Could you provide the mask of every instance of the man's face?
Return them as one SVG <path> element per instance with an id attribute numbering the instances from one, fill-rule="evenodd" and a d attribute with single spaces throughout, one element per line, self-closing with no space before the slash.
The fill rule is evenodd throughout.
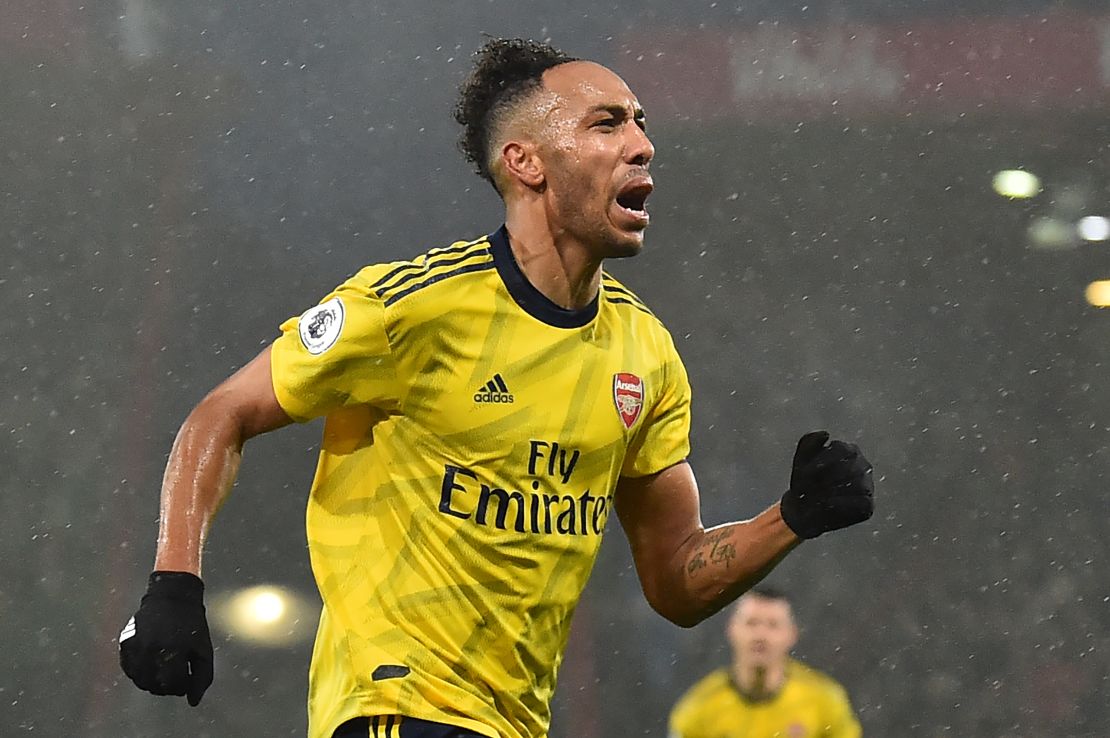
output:
<path id="1" fill-rule="evenodd" d="M 552 96 L 538 133 L 539 152 L 544 164 L 546 201 L 551 221 L 557 228 L 598 249 L 595 256 L 605 258 L 635 255 L 643 246 L 643 234 L 649 222 L 644 202 L 654 186 L 647 169 L 655 151 L 645 132 L 644 114 L 634 95 L 619 76 L 596 63 L 579 61 L 556 66 L 544 73 L 544 87 Z"/>
<path id="2" fill-rule="evenodd" d="M 797 641 L 797 631 L 790 605 L 784 600 L 767 598 L 749 594 L 743 597 L 734 610 L 728 625 L 727 634 L 735 658 L 745 665 L 768 668 L 782 664 Z"/>

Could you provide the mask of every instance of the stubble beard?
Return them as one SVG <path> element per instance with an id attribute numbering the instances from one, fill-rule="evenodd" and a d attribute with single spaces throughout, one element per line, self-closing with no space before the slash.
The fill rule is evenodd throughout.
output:
<path id="1" fill-rule="evenodd" d="M 642 234 L 641 240 L 625 239 L 618 240 L 614 239 L 610 244 L 608 248 L 608 252 L 604 258 L 613 259 L 630 258 L 639 255 L 643 248 Z"/>
<path id="2" fill-rule="evenodd" d="M 633 257 L 641 252 L 643 245 L 643 231 L 637 238 L 620 229 L 609 219 L 608 208 L 612 205 L 606 198 L 604 207 L 586 210 L 581 207 L 575 207 L 575 203 L 600 203 L 603 199 L 595 192 L 575 192 L 573 197 L 559 201 L 557 212 L 563 230 L 585 245 L 591 253 L 602 259 L 617 259 Z"/>

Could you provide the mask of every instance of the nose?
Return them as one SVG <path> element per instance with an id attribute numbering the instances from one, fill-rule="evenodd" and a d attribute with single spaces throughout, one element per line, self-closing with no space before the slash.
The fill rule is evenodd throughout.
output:
<path id="1" fill-rule="evenodd" d="M 630 123 L 627 127 L 630 132 L 626 148 L 626 159 L 630 164 L 646 167 L 654 157 L 654 147 L 644 130 L 634 123 Z"/>

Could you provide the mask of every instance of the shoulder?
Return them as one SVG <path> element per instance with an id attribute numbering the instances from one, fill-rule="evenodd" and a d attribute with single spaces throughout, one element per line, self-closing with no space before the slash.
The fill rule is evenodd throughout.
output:
<path id="1" fill-rule="evenodd" d="M 721 668 L 704 677 L 687 690 L 674 705 L 668 719 L 669 735 L 674 736 L 683 736 L 702 732 L 701 728 L 716 715 L 721 712 L 721 700 L 730 686 L 727 669 Z"/>
<path id="2" fill-rule="evenodd" d="M 847 693 L 843 686 L 831 676 L 823 672 L 796 660 L 790 661 L 791 677 L 800 686 L 812 694 L 833 702 L 840 702 L 847 701 Z"/>
<path id="3" fill-rule="evenodd" d="M 364 267 L 347 283 L 364 291 L 367 296 L 380 301 L 386 307 L 390 307 L 429 287 L 447 282 L 458 276 L 494 268 L 490 253 L 488 235 L 468 241 L 456 241 L 447 246 L 432 249 L 407 260 L 376 264 Z"/>
<path id="4" fill-rule="evenodd" d="M 665 331 L 661 323 L 642 299 L 608 272 L 602 271 L 601 289 L 604 299 L 608 304 L 612 305 L 622 312 L 634 318 L 639 314 L 639 320 L 644 320 L 644 315 L 650 323 L 655 323 Z"/>
<path id="5" fill-rule="evenodd" d="M 676 706 L 676 711 L 684 709 L 695 709 L 706 701 L 711 699 L 722 691 L 731 688 L 728 672 L 724 667 L 710 673 L 692 685 L 680 698 Z"/>
<path id="6" fill-rule="evenodd" d="M 448 312 L 462 301 L 469 284 L 463 275 L 472 275 L 495 269 L 487 236 L 469 241 L 457 241 L 447 246 L 432 249 L 407 260 L 379 263 L 365 266 L 339 286 L 331 296 L 339 298 L 348 316 L 354 319 L 386 326 L 387 332 L 391 333 L 402 326 L 423 322 Z"/>
<path id="7" fill-rule="evenodd" d="M 660 358 L 678 360 L 678 355 L 672 335 L 663 323 L 639 296 L 608 272 L 603 272 L 601 283 L 602 300 L 618 315 L 621 325 L 637 334 L 638 340 L 642 345 L 651 346 Z"/>

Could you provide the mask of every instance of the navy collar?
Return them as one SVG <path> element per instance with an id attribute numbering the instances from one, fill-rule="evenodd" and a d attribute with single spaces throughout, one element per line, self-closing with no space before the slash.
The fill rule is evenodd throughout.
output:
<path id="1" fill-rule="evenodd" d="M 600 291 L 590 303 L 581 309 L 566 309 L 554 303 L 529 282 L 516 261 L 511 249 L 507 228 L 503 226 L 488 237 L 491 252 L 497 271 L 514 301 L 524 310 L 537 319 L 549 325 L 560 328 L 578 328 L 586 325 L 596 317 L 599 307 Z"/>

